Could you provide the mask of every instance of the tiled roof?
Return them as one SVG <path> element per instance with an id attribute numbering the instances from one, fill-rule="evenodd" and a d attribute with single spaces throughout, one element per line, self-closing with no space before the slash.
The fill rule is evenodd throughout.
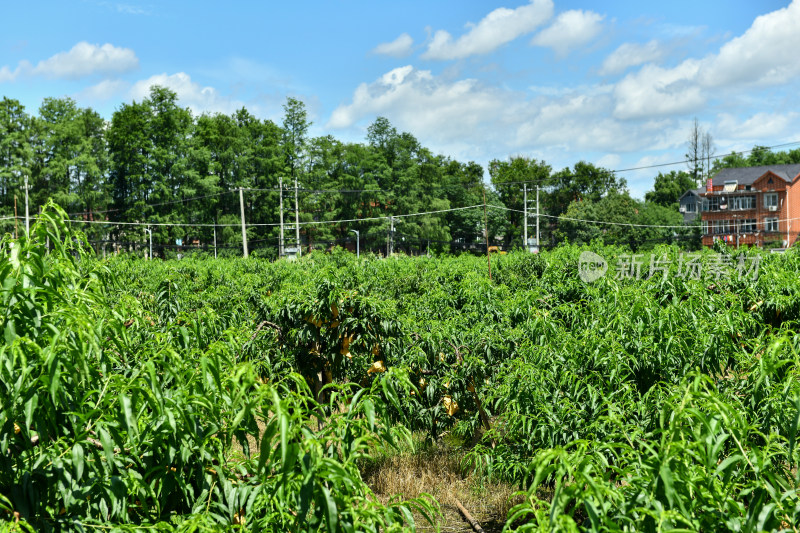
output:
<path id="1" fill-rule="evenodd" d="M 800 174 L 800 164 L 790 164 L 786 165 L 772 165 L 752 167 L 732 168 L 727 168 L 722 170 L 713 177 L 713 186 L 723 186 L 725 181 L 736 180 L 739 185 L 752 185 L 755 181 L 766 173 L 770 171 L 790 183 Z"/>

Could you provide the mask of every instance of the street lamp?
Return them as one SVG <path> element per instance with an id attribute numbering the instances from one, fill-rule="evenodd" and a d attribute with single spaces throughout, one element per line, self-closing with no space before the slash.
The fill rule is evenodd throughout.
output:
<path id="1" fill-rule="evenodd" d="M 148 228 L 144 228 L 144 232 L 145 230 L 149 235 L 149 253 L 148 260 L 152 260 L 152 230 Z"/>
<path id="2" fill-rule="evenodd" d="M 359 248 L 360 232 L 357 230 L 350 230 L 350 231 L 355 233 L 356 235 L 357 254 L 357 258 L 361 257 L 360 256 L 360 246 Z"/>

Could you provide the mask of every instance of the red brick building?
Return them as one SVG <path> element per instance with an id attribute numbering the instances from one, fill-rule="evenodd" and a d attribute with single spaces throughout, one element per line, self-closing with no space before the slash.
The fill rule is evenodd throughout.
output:
<path id="1" fill-rule="evenodd" d="M 800 233 L 800 164 L 723 169 L 713 177 L 699 195 L 701 201 L 702 241 L 704 246 L 711 246 L 715 240 L 720 239 L 733 246 L 752 245 L 762 246 L 769 243 L 785 247 L 795 244 Z"/>

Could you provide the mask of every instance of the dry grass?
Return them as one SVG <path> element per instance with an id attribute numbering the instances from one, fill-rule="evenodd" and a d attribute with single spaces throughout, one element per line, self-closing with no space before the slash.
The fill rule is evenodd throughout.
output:
<path id="1" fill-rule="evenodd" d="M 440 503 L 442 514 L 439 526 L 444 531 L 467 531 L 471 529 L 458 512 L 455 503 L 457 498 L 486 531 L 500 530 L 505 521 L 509 509 L 522 500 L 514 496 L 516 488 L 507 484 L 493 483 L 483 483 L 481 479 L 461 468 L 459 454 L 441 445 L 414 453 L 406 452 L 377 459 L 364 467 L 363 478 L 381 501 L 388 501 L 392 495 L 398 495 L 405 499 L 418 497 L 424 493 L 430 494 Z"/>

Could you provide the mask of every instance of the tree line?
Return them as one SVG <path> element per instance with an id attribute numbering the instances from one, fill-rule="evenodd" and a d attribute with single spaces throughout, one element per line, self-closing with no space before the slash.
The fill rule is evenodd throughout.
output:
<path id="1" fill-rule="evenodd" d="M 411 133 L 398 131 L 385 117 L 379 117 L 368 127 L 365 143 L 342 142 L 331 136 L 309 137 L 310 122 L 303 102 L 292 97 L 286 100 L 282 124 L 256 117 L 243 108 L 231 114 L 193 114 L 169 88 L 154 86 L 144 100 L 121 104 L 108 122 L 91 108 L 80 108 L 72 98 L 45 98 L 36 115 L 29 114 L 17 99 L 0 99 L 0 218 L 22 214 L 26 176 L 32 212 L 52 199 L 69 213 L 71 219 L 87 222 L 82 228 L 92 242 L 144 243 L 143 227 L 112 223 L 134 222 L 151 224 L 153 241 L 164 244 L 176 242 L 210 244 L 213 240 L 235 253 L 241 246 L 239 191 L 242 187 L 249 248 L 257 254 L 274 257 L 278 250 L 281 195 L 286 225 L 293 223 L 296 193 L 300 222 L 319 222 L 300 226 L 303 247 L 324 248 L 353 241 L 352 229 L 359 231 L 363 250 L 384 251 L 392 222 L 380 217 L 438 211 L 427 215 L 394 219 L 393 249 L 408 252 L 469 250 L 485 246 L 484 216 L 488 223 L 490 243 L 510 248 L 522 246 L 523 182 L 529 182 L 529 213 L 535 213 L 534 189 L 540 187 L 541 224 L 542 245 L 596 239 L 627 244 L 635 248 L 675 239 L 677 232 L 660 228 L 633 229 L 589 224 L 554 217 L 668 225 L 681 225 L 674 197 L 664 190 L 681 189 L 686 173 L 659 174 L 654 192 L 643 202 L 630 198 L 625 181 L 610 171 L 585 162 L 555 172 L 546 162 L 522 157 L 491 161 L 487 169 L 492 187 L 484 187 L 484 167 L 474 162 L 461 162 L 425 148 Z M 2 221 L 3 232 L 16 232 L 13 218 Z M 484 204 L 496 208 L 446 211 L 453 208 Z M 741 160 L 727 157 L 713 164 L 737 164 Z M 285 245 L 294 245 L 293 233 L 287 226 Z M 765 159 L 772 153 L 752 152 L 749 157 Z M 323 223 L 338 220 L 355 220 L 347 223 Z"/>

